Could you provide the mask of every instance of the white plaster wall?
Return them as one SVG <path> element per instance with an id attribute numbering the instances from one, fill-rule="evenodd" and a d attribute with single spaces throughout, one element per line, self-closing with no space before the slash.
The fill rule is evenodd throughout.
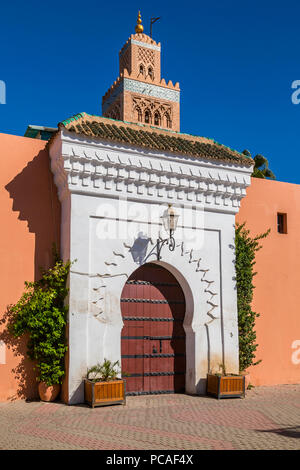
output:
<path id="1" fill-rule="evenodd" d="M 184 324 L 186 335 L 186 392 L 191 393 L 205 393 L 206 375 L 209 370 L 220 371 L 220 364 L 225 363 L 227 372 L 238 373 L 238 340 L 234 261 L 234 232 L 235 214 L 249 182 L 252 169 L 206 161 L 202 163 L 186 157 L 152 154 L 134 149 L 125 149 L 118 145 L 100 143 L 72 137 L 68 134 L 56 138 L 64 140 L 62 146 L 54 143 L 50 151 L 52 166 L 62 203 L 62 251 L 64 256 L 76 261 L 72 267 L 70 275 L 69 318 L 69 404 L 84 402 L 83 378 L 88 368 L 106 358 L 121 361 L 121 331 L 123 325 L 120 304 L 120 296 L 126 280 L 140 264 L 149 261 L 159 263 L 174 274 L 183 289 L 186 299 L 186 314 Z M 164 246 L 161 253 L 162 259 L 158 261 L 155 248 L 158 236 L 165 237 L 160 218 L 170 201 L 180 216 L 175 234 L 176 246 L 174 253 Z M 148 240 L 146 251 L 136 251 L 137 241 L 143 243 L 143 238 Z M 168 157 L 173 163 L 174 173 L 167 174 Z M 97 167 L 100 160 L 103 169 Z"/>
<path id="2" fill-rule="evenodd" d="M 82 378 L 88 368 L 106 358 L 121 361 L 120 350 L 120 337 L 123 324 L 120 307 L 120 296 L 126 280 L 140 265 L 134 258 L 130 250 L 140 233 L 152 235 L 144 259 L 153 251 L 147 261 L 157 261 L 155 246 L 159 232 L 163 236 L 163 230 L 158 218 L 151 222 L 144 214 L 163 213 L 165 206 L 150 208 L 146 211 L 144 203 L 128 202 L 130 218 L 134 212 L 138 215 L 134 220 L 128 220 L 125 215 L 118 213 L 119 202 L 114 199 L 104 199 L 72 194 L 71 259 L 76 261 L 72 268 L 70 279 L 70 379 L 69 383 L 71 400 L 83 400 Z M 234 214 L 218 214 L 218 226 L 215 214 L 202 211 L 199 220 L 199 226 L 193 229 L 189 226 L 181 226 L 180 219 L 178 229 L 175 233 L 176 241 L 176 248 L 174 252 L 170 252 L 167 246 L 163 246 L 161 264 L 171 271 L 178 279 L 185 292 L 187 305 L 191 308 L 185 320 L 187 351 L 187 367 L 186 390 L 191 393 L 205 393 L 205 378 L 208 370 L 219 371 L 219 365 L 225 361 L 228 371 L 237 372 L 238 360 L 235 295 L 233 281 L 233 235 Z M 107 232 L 113 221 L 115 222 L 111 233 Z M 106 212 L 110 205 L 111 213 Z M 144 216 L 140 218 L 142 211 Z"/>

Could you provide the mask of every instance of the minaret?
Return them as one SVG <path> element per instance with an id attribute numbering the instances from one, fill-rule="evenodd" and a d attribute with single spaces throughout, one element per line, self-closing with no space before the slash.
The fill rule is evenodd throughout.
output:
<path id="1" fill-rule="evenodd" d="M 119 53 L 119 76 L 102 99 L 102 116 L 124 121 L 144 124 L 160 128 L 168 129 L 179 132 L 180 126 L 179 104 L 180 100 L 180 90 L 178 81 L 174 86 L 170 80 L 167 84 L 161 77 L 161 45 L 145 34 L 140 12 L 139 12 L 134 34 L 131 35 Z"/>

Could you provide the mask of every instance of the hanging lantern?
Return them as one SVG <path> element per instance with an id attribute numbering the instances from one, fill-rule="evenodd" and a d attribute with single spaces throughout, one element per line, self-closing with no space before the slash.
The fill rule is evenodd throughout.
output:
<path id="1" fill-rule="evenodd" d="M 161 217 L 165 230 L 170 233 L 170 236 L 172 236 L 176 229 L 178 221 L 179 216 L 175 211 L 173 207 L 172 207 L 170 203 L 168 209 L 166 209 L 162 217 Z"/>

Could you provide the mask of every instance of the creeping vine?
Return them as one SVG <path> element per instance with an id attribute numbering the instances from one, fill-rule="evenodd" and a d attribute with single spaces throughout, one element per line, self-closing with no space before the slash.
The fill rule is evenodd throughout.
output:
<path id="1" fill-rule="evenodd" d="M 238 323 L 239 337 L 239 363 L 240 371 L 244 371 L 250 366 L 259 364 L 261 360 L 255 361 L 255 352 L 257 349 L 255 326 L 256 318 L 261 315 L 252 310 L 253 291 L 255 287 L 253 283 L 253 277 L 258 273 L 254 272 L 255 258 L 257 251 L 261 249 L 263 245 L 260 245 L 259 240 L 266 238 L 270 232 L 270 228 L 264 233 L 253 238 L 250 235 L 250 231 L 245 228 L 245 223 L 236 225 L 235 241 L 236 261 L 235 259 L 237 291 Z"/>
<path id="2" fill-rule="evenodd" d="M 29 333 L 29 339 L 27 345 L 27 354 L 29 358 L 36 362 L 36 368 L 38 373 L 37 380 L 45 382 L 50 385 L 61 383 L 65 373 L 64 362 L 64 357 L 67 350 L 65 331 L 68 308 L 65 304 L 65 299 L 68 293 L 67 280 L 71 264 L 70 260 L 64 264 L 54 248 L 54 266 L 47 270 L 42 270 L 42 275 L 40 280 L 33 282 L 25 282 L 25 291 L 17 303 L 11 307 L 12 318 L 8 326 L 9 332 L 15 337 L 20 337 L 25 333 Z"/>

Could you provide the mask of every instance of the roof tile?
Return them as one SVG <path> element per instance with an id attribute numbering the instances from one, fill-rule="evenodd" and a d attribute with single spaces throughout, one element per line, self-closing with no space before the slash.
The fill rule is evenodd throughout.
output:
<path id="1" fill-rule="evenodd" d="M 220 144 L 211 139 L 165 130 L 144 125 L 125 122 L 103 117 L 91 115 L 83 112 L 59 123 L 58 126 L 59 130 L 64 128 L 70 132 L 90 137 L 94 137 L 117 142 L 135 145 L 143 148 L 174 152 L 200 158 L 234 163 L 249 166 L 253 165 L 253 159 L 230 148 Z"/>

